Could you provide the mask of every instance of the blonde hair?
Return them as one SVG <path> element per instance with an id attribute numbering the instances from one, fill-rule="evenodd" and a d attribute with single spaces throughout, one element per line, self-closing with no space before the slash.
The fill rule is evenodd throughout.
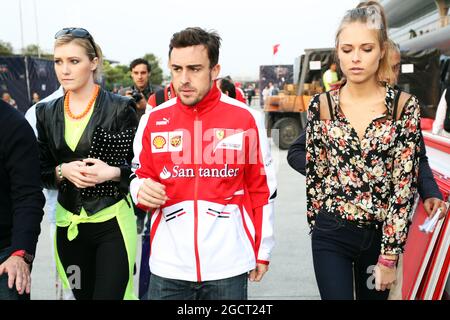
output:
<path id="1" fill-rule="evenodd" d="M 390 53 L 389 39 L 387 33 L 386 20 L 383 7 L 378 2 L 371 1 L 361 3 L 355 8 L 348 11 L 343 18 L 337 31 L 335 39 L 336 52 L 337 54 L 339 43 L 339 37 L 343 29 L 349 24 L 356 22 L 364 23 L 368 28 L 377 32 L 377 36 L 380 47 L 380 49 L 385 51 L 383 56 L 380 60 L 377 72 L 376 74 L 378 81 L 386 81 L 386 79 L 393 79 L 394 77 L 389 61 Z"/>
<path id="2" fill-rule="evenodd" d="M 388 29 L 386 17 L 384 11 L 384 9 L 381 4 L 377 1 L 366 1 L 364 2 L 360 2 L 357 6 L 356 8 L 366 8 L 370 6 L 373 6 L 377 8 L 381 16 L 381 21 L 386 30 Z"/>
<path id="3" fill-rule="evenodd" d="M 98 60 L 97 68 L 93 72 L 94 81 L 98 83 L 101 81 L 102 74 L 103 58 L 102 52 L 100 47 L 95 43 L 93 39 L 91 44 L 90 40 L 86 38 L 82 38 L 74 37 L 69 34 L 58 37 L 55 41 L 54 48 L 71 43 L 73 43 L 83 48 L 88 57 L 92 62 L 97 56 Z M 93 46 L 93 44 L 95 45 L 95 51 Z"/>
<path id="4" fill-rule="evenodd" d="M 392 71 L 392 67 L 391 63 L 392 59 L 395 54 L 401 55 L 400 48 L 398 44 L 393 41 L 389 39 L 387 46 L 389 47 L 389 56 L 388 58 L 389 64 L 391 67 L 391 71 Z M 397 84 L 395 83 L 394 79 L 396 78 L 394 74 L 394 72 L 392 72 L 392 76 L 394 77 L 390 78 L 389 79 L 389 75 L 386 75 L 385 77 L 385 81 L 389 83 L 389 84 L 393 86 Z"/>

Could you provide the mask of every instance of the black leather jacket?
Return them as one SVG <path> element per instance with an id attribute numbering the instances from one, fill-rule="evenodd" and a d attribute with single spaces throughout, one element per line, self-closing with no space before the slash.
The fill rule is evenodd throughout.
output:
<path id="1" fill-rule="evenodd" d="M 59 185 L 56 180 L 55 169 L 59 164 L 87 158 L 90 151 L 95 129 L 99 126 L 112 133 L 119 133 L 131 128 L 134 136 L 138 123 L 134 100 L 111 93 L 100 89 L 91 117 L 80 139 L 75 151 L 72 151 L 65 141 L 64 97 L 37 105 L 36 111 L 39 152 L 42 179 L 44 187 L 50 189 L 59 189 L 58 202 L 67 210 L 75 214 L 79 214 L 82 207 L 86 210 L 87 214 L 91 215 L 118 202 L 128 194 L 131 165 L 133 154 L 132 145 L 127 152 L 127 156 L 120 168 L 121 172 L 120 182 L 116 182 L 117 192 L 115 196 L 86 197 L 82 194 L 81 190 L 65 178 Z"/>

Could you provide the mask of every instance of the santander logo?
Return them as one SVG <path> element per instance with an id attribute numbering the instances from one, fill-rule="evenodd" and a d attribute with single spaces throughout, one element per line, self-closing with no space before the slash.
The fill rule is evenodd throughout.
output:
<path id="1" fill-rule="evenodd" d="M 169 172 L 165 166 L 164 167 L 161 172 L 160 174 L 160 178 L 163 180 L 167 179 L 171 177 L 171 172 Z"/>
<path id="2" fill-rule="evenodd" d="M 173 166 L 172 170 L 170 171 L 164 166 L 159 175 L 162 180 L 165 180 L 171 178 L 194 178 L 197 173 L 199 177 L 212 178 L 230 178 L 238 176 L 239 172 L 239 168 L 230 168 L 227 163 L 221 168 L 205 168 L 199 167 L 196 174 L 194 168 L 185 168 L 178 166 L 180 165 Z"/>

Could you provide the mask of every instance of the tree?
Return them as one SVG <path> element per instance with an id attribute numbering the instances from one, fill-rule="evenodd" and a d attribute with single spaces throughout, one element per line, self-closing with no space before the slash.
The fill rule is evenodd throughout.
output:
<path id="1" fill-rule="evenodd" d="M 24 55 L 36 57 L 39 57 L 39 53 L 40 55 L 40 57 L 45 59 L 53 59 L 53 54 L 47 53 L 42 50 L 39 45 L 35 44 L 31 44 L 22 50 L 22 54 Z"/>
<path id="2" fill-rule="evenodd" d="M 4 56 L 13 55 L 13 49 L 12 45 L 8 42 L 3 42 L 5 41 L 0 40 L 0 56 Z"/>
<path id="3" fill-rule="evenodd" d="M 158 58 L 153 54 L 152 53 L 148 53 L 144 55 L 143 59 L 147 60 L 150 64 L 152 69 L 150 80 L 151 83 L 157 85 L 161 85 L 161 84 L 163 80 L 163 71 L 160 66 L 160 62 Z"/>
<path id="4" fill-rule="evenodd" d="M 104 60 L 103 63 L 103 73 L 105 80 L 105 85 L 106 89 L 111 91 L 114 87 L 120 85 L 124 87 L 131 86 L 133 84 L 128 71 L 128 66 L 124 65 L 120 65 L 112 66 L 108 61 Z"/>
<path id="5" fill-rule="evenodd" d="M 21 51 L 25 55 L 34 56 L 38 56 L 41 50 L 40 49 L 38 45 L 34 44 L 31 44 L 29 45 Z"/>

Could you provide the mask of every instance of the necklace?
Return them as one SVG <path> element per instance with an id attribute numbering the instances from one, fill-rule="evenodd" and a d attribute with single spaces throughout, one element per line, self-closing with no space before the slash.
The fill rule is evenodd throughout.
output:
<path id="1" fill-rule="evenodd" d="M 72 119 L 77 120 L 81 119 L 87 115 L 91 109 L 98 95 L 99 91 L 99 86 L 95 85 L 94 93 L 89 102 L 87 106 L 83 112 L 77 115 L 73 114 L 70 109 L 69 105 L 70 95 L 71 91 L 68 91 L 64 99 L 64 109 L 66 114 Z"/>

